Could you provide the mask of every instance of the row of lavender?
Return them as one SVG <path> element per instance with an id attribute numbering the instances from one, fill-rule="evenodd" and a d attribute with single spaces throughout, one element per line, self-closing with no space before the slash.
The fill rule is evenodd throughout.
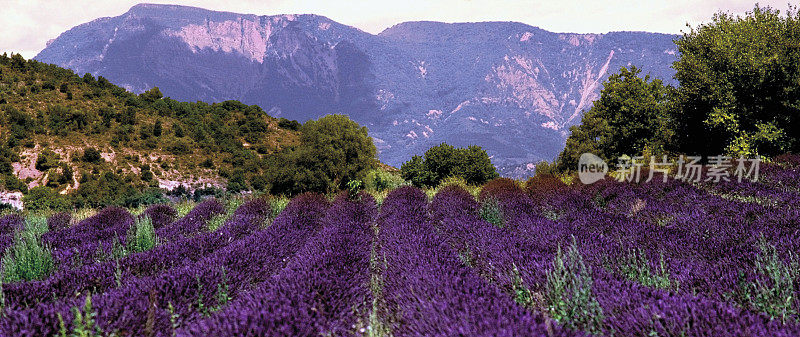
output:
<path id="1" fill-rule="evenodd" d="M 501 291 L 500 287 L 491 284 L 477 272 L 467 266 L 442 236 L 438 234 L 427 215 L 427 198 L 421 190 L 405 187 L 393 191 L 384 202 L 379 222 L 380 230 L 381 253 L 385 260 L 383 295 L 385 302 L 380 308 L 381 314 L 393 335 L 404 336 L 452 336 L 457 335 L 478 336 L 575 335 L 564 330 L 540 313 L 527 310 Z M 448 193 L 446 189 L 438 197 Z"/>
<path id="2" fill-rule="evenodd" d="M 368 269 L 372 239 L 372 224 L 377 214 L 377 207 L 373 198 L 368 195 L 362 195 L 353 201 L 345 193 L 336 198 L 322 220 L 322 231 L 304 246 L 285 268 L 217 313 L 177 331 L 178 336 L 265 336 L 270 335 L 303 336 L 329 335 L 336 336 L 360 334 L 368 312 L 367 305 L 371 300 L 369 288 L 370 273 Z"/>
<path id="3" fill-rule="evenodd" d="M 303 243 L 319 229 L 318 221 L 328 204 L 323 197 L 305 196 L 294 200 L 268 228 L 262 229 L 266 219 L 272 212 L 267 203 L 259 198 L 241 206 L 220 229 L 212 232 L 200 231 L 204 222 L 222 208 L 214 201 L 199 205 L 184 218 L 168 226 L 181 226 L 184 235 L 148 251 L 130 255 L 120 260 L 91 264 L 75 269 L 67 269 L 46 280 L 9 284 L 5 286 L 7 302 L 0 328 L 5 334 L 36 336 L 53 335 L 61 329 L 72 330 L 75 314 L 74 308 L 80 307 L 87 295 L 93 297 L 97 325 L 102 331 L 114 332 L 118 335 L 170 335 L 175 328 L 217 310 L 240 293 L 248 291 L 252 285 L 262 282 L 285 263 Z M 185 228 L 194 228 L 198 231 L 193 235 Z"/>

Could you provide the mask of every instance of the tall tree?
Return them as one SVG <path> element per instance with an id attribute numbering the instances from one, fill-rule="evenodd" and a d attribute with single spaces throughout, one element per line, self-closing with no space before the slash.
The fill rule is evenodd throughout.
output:
<path id="1" fill-rule="evenodd" d="M 315 121 L 308 121 L 302 127 L 301 144 L 295 148 L 290 148 L 271 156 L 267 160 L 266 180 L 271 183 L 271 192 L 275 194 L 287 194 L 292 195 L 308 191 L 322 192 L 323 193 L 345 188 L 347 183 L 352 180 L 364 180 L 367 172 L 377 166 L 376 154 L 377 150 L 368 134 L 366 127 L 362 127 L 344 115 L 327 115 Z"/>
<path id="2" fill-rule="evenodd" d="M 558 168 L 563 172 L 577 169 L 578 159 L 582 153 L 589 152 L 611 161 L 622 155 L 657 155 L 669 150 L 669 145 L 672 134 L 672 120 L 670 114 L 670 98 L 674 90 L 657 79 L 650 80 L 649 75 L 641 77 L 641 70 L 634 66 L 629 69 L 624 67 L 617 73 L 611 75 L 604 85 L 600 99 L 595 102 L 591 109 L 584 114 L 580 125 L 571 127 L 571 132 L 564 150 L 558 158 Z"/>
<path id="3" fill-rule="evenodd" d="M 784 17 L 780 11 L 756 6 L 753 11 L 744 16 L 734 16 L 724 13 L 716 14 L 711 22 L 692 29 L 676 42 L 681 58 L 673 64 L 680 85 L 679 96 L 680 107 L 676 115 L 678 145 L 683 152 L 707 155 L 726 153 L 734 155 L 771 155 L 800 150 L 800 31 L 800 16 L 796 8 L 791 8 Z"/>

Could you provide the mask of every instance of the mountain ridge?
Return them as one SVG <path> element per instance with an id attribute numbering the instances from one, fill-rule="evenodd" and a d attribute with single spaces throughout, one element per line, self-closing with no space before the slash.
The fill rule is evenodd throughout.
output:
<path id="1" fill-rule="evenodd" d="M 63 33 L 34 58 L 76 70 L 103 76 L 133 92 L 141 92 L 157 85 L 165 95 L 182 100 L 216 102 L 233 99 L 260 106 L 271 115 L 304 121 L 329 113 L 344 113 L 369 129 L 380 151 L 381 160 L 396 166 L 442 141 L 459 145 L 479 144 L 488 150 L 504 176 L 529 175 L 536 161 L 553 158 L 563 146 L 568 130 L 599 95 L 601 85 L 608 75 L 623 66 L 635 65 L 672 84 L 671 62 L 675 59 L 674 35 L 636 32 L 612 32 L 601 34 L 555 33 L 519 22 L 446 23 L 431 21 L 413 21 L 396 24 L 375 35 L 315 14 L 254 15 L 212 11 L 190 6 L 139 4 L 120 16 L 94 20 Z"/>

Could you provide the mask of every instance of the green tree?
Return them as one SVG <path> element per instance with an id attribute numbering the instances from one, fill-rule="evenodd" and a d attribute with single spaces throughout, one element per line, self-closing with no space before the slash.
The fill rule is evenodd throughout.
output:
<path id="1" fill-rule="evenodd" d="M 595 101 L 591 109 L 584 114 L 580 125 L 571 127 L 571 134 L 568 138 L 564 149 L 557 160 L 557 166 L 560 171 L 576 170 L 580 155 L 587 152 L 595 154 L 607 160 L 615 161 L 620 155 L 661 155 L 668 149 L 672 135 L 671 100 L 673 89 L 665 85 L 658 79 L 651 80 L 649 76 L 640 77 L 641 70 L 634 66 L 629 69 L 622 67 L 619 73 L 612 74 L 604 84 L 600 99 Z"/>
<path id="2" fill-rule="evenodd" d="M 410 160 L 402 164 L 401 169 L 401 174 L 402 178 L 410 182 L 415 186 L 425 186 L 430 184 L 430 178 L 425 167 L 424 161 L 423 157 L 418 155 L 414 155 Z"/>
<path id="3" fill-rule="evenodd" d="M 475 145 L 471 145 L 461 151 L 460 165 L 455 169 L 455 175 L 463 178 L 468 184 L 479 185 L 484 183 L 499 176 L 487 153 L 480 147 Z"/>
<path id="4" fill-rule="evenodd" d="M 157 120 L 154 125 L 153 128 L 153 134 L 155 137 L 159 137 L 162 135 L 163 131 L 162 123 L 161 120 Z"/>
<path id="5" fill-rule="evenodd" d="M 269 168 L 266 175 L 271 183 L 271 193 L 276 194 L 295 194 L 307 191 L 330 192 L 339 189 L 345 189 L 348 182 L 352 180 L 363 180 L 368 172 L 377 166 L 376 149 L 366 129 L 343 115 L 327 115 L 316 121 L 306 122 L 301 129 L 300 145 L 283 151 L 268 158 L 265 167 Z"/>
<path id="6" fill-rule="evenodd" d="M 375 168 L 377 164 L 376 157 L 376 149 L 366 127 L 362 127 L 344 115 L 326 115 L 316 121 L 305 122 L 301 130 L 301 146 L 298 155 L 299 164 L 321 170 L 336 187 L 343 189 L 349 180 L 363 180 L 368 170 Z"/>
<path id="7" fill-rule="evenodd" d="M 81 159 L 86 162 L 89 163 L 95 163 L 95 164 L 100 162 L 103 161 L 103 157 L 100 155 L 100 151 L 92 147 L 87 148 L 83 150 L 83 155 Z"/>
<path id="8" fill-rule="evenodd" d="M 40 153 L 38 154 L 37 159 L 35 164 L 35 168 L 40 171 L 46 171 L 59 165 L 60 156 L 51 150 L 45 149 Z"/>
<path id="9" fill-rule="evenodd" d="M 291 120 L 281 117 L 278 122 L 278 126 L 281 128 L 297 131 L 301 126 L 301 124 L 295 120 Z"/>
<path id="10" fill-rule="evenodd" d="M 796 152 L 800 149 L 800 57 L 800 14 L 795 6 L 784 16 L 776 9 L 756 7 L 744 16 L 735 16 L 724 13 L 715 14 L 712 22 L 693 28 L 676 41 L 681 58 L 673 64 L 680 86 L 679 95 L 680 109 L 676 115 L 677 129 L 677 143 L 683 152 L 710 155 L 724 153 L 735 155 L 774 155 L 789 151 Z"/>
<path id="11" fill-rule="evenodd" d="M 148 102 L 154 102 L 159 99 L 163 98 L 163 95 L 158 87 L 154 87 L 140 94 L 140 98 Z"/>
<path id="12" fill-rule="evenodd" d="M 23 72 L 25 72 L 27 68 L 27 63 L 25 59 L 23 58 L 21 54 L 17 53 L 16 54 L 12 53 L 11 56 L 11 67 L 16 70 Z"/>
<path id="13" fill-rule="evenodd" d="M 83 161 L 91 163 L 98 163 L 102 161 L 103 161 L 103 159 L 100 153 L 97 149 L 90 147 L 85 149 L 82 158 Z"/>
<path id="14" fill-rule="evenodd" d="M 456 148 L 446 143 L 442 143 L 427 150 L 423 157 L 415 156 L 401 166 L 401 176 L 406 180 L 419 187 L 428 186 L 436 186 L 444 179 L 453 176 L 463 178 L 467 183 L 476 185 L 484 183 L 499 176 L 488 155 L 481 147 L 473 145 L 463 148 Z"/>

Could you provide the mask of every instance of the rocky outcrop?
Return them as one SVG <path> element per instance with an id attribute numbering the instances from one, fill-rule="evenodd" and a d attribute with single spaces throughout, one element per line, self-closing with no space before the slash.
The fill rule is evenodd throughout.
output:
<path id="1" fill-rule="evenodd" d="M 479 144 L 488 150 L 504 174 L 525 175 L 537 160 L 552 159 L 562 147 L 569 127 L 579 122 L 581 114 L 599 95 L 603 81 L 622 66 L 637 65 L 650 74 L 670 82 L 673 73 L 670 66 L 675 57 L 674 36 L 639 32 L 622 32 L 603 34 L 555 34 L 525 24 L 505 22 L 466 23 L 410 22 L 396 25 L 375 36 L 316 15 L 289 15 L 261 16 L 209 11 L 191 7 L 146 4 L 135 6 L 122 16 L 98 19 L 71 29 L 52 41 L 36 58 L 43 61 L 102 76 L 137 93 L 157 85 L 165 95 L 181 100 L 219 101 L 233 99 L 260 106 L 273 115 L 304 121 L 330 113 L 344 113 L 369 128 L 384 162 L 396 165 L 442 141 L 457 145 Z"/>

